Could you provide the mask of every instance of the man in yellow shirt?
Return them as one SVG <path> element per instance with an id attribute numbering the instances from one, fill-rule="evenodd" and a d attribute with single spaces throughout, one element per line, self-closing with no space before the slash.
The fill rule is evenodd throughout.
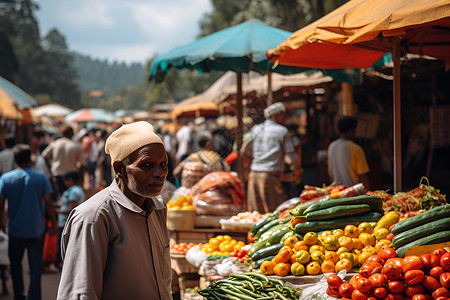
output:
<path id="1" fill-rule="evenodd" d="M 369 168 L 363 149 L 353 141 L 356 135 L 357 118 L 350 116 L 344 116 L 339 119 L 337 124 L 340 134 L 340 138 L 331 143 L 328 148 L 328 169 L 331 180 L 337 184 L 351 186 L 359 182 L 363 183 L 366 189 L 370 190 L 369 177 Z"/>

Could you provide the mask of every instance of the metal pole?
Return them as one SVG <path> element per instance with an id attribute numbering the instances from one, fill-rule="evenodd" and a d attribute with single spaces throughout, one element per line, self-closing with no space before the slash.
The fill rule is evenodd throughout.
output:
<path id="1" fill-rule="evenodd" d="M 392 52 L 394 66 L 393 71 L 394 78 L 393 83 L 393 135 L 394 157 L 394 192 L 396 193 L 402 191 L 402 171 L 401 138 L 401 82 L 400 49 L 400 41 L 398 37 L 394 37 L 393 40 L 393 54 Z"/>

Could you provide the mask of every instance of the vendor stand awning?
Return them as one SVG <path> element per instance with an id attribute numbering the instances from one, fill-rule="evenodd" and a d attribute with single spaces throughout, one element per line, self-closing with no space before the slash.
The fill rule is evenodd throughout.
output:
<path id="1" fill-rule="evenodd" d="M 297 31 L 274 49 L 268 51 L 267 55 L 273 62 L 295 66 L 318 68 L 367 68 L 371 66 L 387 52 L 392 52 L 394 67 L 393 97 L 394 159 L 394 191 L 401 191 L 401 131 L 400 56 L 406 53 L 411 53 L 430 56 L 446 61 L 447 66 L 450 65 L 450 2 L 446 0 L 408 0 L 402 1 L 380 0 L 351 0 L 335 10 L 307 26 Z"/>

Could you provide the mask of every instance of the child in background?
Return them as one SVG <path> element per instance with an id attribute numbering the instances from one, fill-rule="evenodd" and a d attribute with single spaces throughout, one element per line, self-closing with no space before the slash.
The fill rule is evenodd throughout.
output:
<path id="1" fill-rule="evenodd" d="M 64 182 L 67 188 L 61 196 L 58 204 L 56 204 L 60 206 L 55 210 L 58 215 L 58 228 L 59 226 L 57 244 L 56 266 L 61 270 L 62 265 L 61 248 L 60 246 L 63 229 L 66 222 L 68 216 L 72 210 L 74 208 L 85 200 L 85 194 L 83 189 L 80 184 L 80 174 L 75 171 L 68 171 L 64 176 Z"/>

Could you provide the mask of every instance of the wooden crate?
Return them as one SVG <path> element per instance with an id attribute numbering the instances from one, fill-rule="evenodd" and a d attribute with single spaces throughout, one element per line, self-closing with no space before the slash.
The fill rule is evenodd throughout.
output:
<path id="1" fill-rule="evenodd" d="M 198 274 L 198 270 L 199 268 L 192 265 L 187 261 L 184 254 L 177 254 L 173 253 L 172 255 L 171 253 L 171 264 L 172 268 L 178 275 L 189 274 Z"/>

